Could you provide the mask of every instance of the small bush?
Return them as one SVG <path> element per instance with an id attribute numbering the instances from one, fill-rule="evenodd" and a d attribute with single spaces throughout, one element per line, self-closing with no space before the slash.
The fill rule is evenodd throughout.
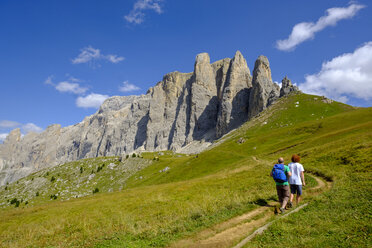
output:
<path id="1" fill-rule="evenodd" d="M 83 167 L 80 167 L 80 172 L 82 175 L 83 171 Z"/>
<path id="2" fill-rule="evenodd" d="M 100 192 L 99 191 L 98 187 L 97 189 L 96 187 L 93 191 L 93 194 Z"/>
<path id="3" fill-rule="evenodd" d="M 27 202 L 26 200 L 25 205 L 28 205 L 28 201 Z"/>
<path id="4" fill-rule="evenodd" d="M 13 205 L 14 203 L 15 207 L 19 207 L 19 206 L 21 202 L 18 200 L 16 199 L 18 198 L 13 198 L 10 202 L 11 205 Z"/>
<path id="5" fill-rule="evenodd" d="M 50 199 L 56 200 L 58 197 L 54 194 L 52 195 L 50 195 Z"/>
<path id="6" fill-rule="evenodd" d="M 8 190 L 8 186 L 7 187 L 6 185 L 5 190 Z"/>
<path id="7" fill-rule="evenodd" d="M 35 196 L 38 197 L 39 196 L 39 192 L 36 192 Z"/>
<path id="8" fill-rule="evenodd" d="M 49 172 L 48 173 L 47 171 L 46 176 L 49 176 Z"/>
<path id="9" fill-rule="evenodd" d="M 132 155 L 133 158 L 137 156 L 136 155 L 134 152 Z"/>
<path id="10" fill-rule="evenodd" d="M 129 157 L 129 155 L 126 155 L 126 159 L 130 158 Z"/>
<path id="11" fill-rule="evenodd" d="M 105 165 L 103 163 L 101 167 L 100 165 L 97 169 L 97 172 L 101 171 Z"/>
<path id="12" fill-rule="evenodd" d="M 54 176 L 53 175 L 50 181 L 53 182 L 56 180 Z"/>

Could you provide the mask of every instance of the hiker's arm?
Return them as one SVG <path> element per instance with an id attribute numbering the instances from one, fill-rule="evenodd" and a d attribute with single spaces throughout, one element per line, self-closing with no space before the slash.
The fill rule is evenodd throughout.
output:
<path id="1" fill-rule="evenodd" d="M 305 186 L 306 185 L 304 176 L 304 172 L 302 170 L 301 174 L 302 184 Z"/>
<path id="2" fill-rule="evenodd" d="M 293 174 L 289 171 L 288 170 L 287 174 L 290 178 L 292 175 Z"/>

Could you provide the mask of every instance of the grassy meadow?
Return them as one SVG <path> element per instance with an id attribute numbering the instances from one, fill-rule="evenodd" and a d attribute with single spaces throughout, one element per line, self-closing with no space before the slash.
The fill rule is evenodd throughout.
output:
<path id="1" fill-rule="evenodd" d="M 130 158 L 119 163 L 118 158 L 98 158 L 70 163 L 36 173 L 0 189 L 0 202 L 4 203 L 0 213 L 0 247 L 164 247 L 184 237 L 191 237 L 200 231 L 213 225 L 250 211 L 276 199 L 275 184 L 268 175 L 277 158 L 283 156 L 287 163 L 293 153 L 299 153 L 306 171 L 333 182 L 332 188 L 325 193 L 315 196 L 307 196 L 305 187 L 305 199 L 310 205 L 299 212 L 277 222 L 261 236 L 257 236 L 247 247 L 366 247 L 371 246 L 371 206 L 372 108 L 354 108 L 337 102 L 325 103 L 321 97 L 302 94 L 296 94 L 282 99 L 251 121 L 217 141 L 212 148 L 197 155 L 184 155 L 166 151 L 159 153 L 144 153 L 142 158 Z M 43 194 L 38 197 L 27 197 L 28 186 L 39 177 L 46 177 L 45 186 L 38 189 Z M 8 202 L 10 190 L 13 197 L 28 199 L 28 205 L 23 200 L 17 208 Z M 308 187 L 316 186 L 316 181 L 311 177 L 307 177 Z M 65 198 L 60 194 L 68 187 L 69 195 L 65 192 Z M 108 168 L 111 163 L 116 164 L 115 169 Z M 57 199 L 50 199 L 51 194 L 58 195 Z M 93 195 L 95 187 L 101 189 Z M 106 165 L 97 172 L 98 166 Z M 55 176 L 55 181 L 51 182 L 51 176 Z M 87 186 L 76 188 L 78 184 Z M 94 173 L 94 178 L 88 179 Z"/>

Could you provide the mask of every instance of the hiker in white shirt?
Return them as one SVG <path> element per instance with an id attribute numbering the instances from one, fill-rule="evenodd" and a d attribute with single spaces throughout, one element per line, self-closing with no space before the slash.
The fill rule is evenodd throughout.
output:
<path id="1" fill-rule="evenodd" d="M 289 181 L 291 193 L 290 198 L 289 207 L 293 206 L 292 201 L 293 203 L 294 194 L 296 194 L 296 205 L 298 205 L 301 200 L 302 190 L 302 185 L 304 186 L 306 185 L 304 177 L 304 170 L 303 165 L 299 163 L 300 161 L 300 156 L 299 156 L 295 154 L 291 157 L 292 162 L 288 164 L 289 169 L 291 173 L 291 176 L 289 177 Z"/>

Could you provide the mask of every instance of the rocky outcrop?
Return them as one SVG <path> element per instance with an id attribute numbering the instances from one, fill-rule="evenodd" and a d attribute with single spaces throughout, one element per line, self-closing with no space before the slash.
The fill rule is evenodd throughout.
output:
<path id="1" fill-rule="evenodd" d="M 271 70 L 270 68 L 268 59 L 264 56 L 259 56 L 255 63 L 255 66 L 253 71 L 252 88 L 250 92 L 249 99 L 249 107 L 248 118 L 252 118 L 264 110 L 268 106 L 274 102 L 279 96 L 280 92 L 280 89 L 278 85 L 272 82 L 271 74 Z"/>
<path id="2" fill-rule="evenodd" d="M 13 130 L 2 145 L 0 143 L 0 185 L 16 180 L 40 169 L 75 160 L 101 156 L 110 156 L 128 154 L 135 151 L 149 151 L 172 150 L 180 152 L 194 152 L 207 148 L 209 143 L 225 134 L 259 113 L 279 97 L 280 91 L 279 86 L 272 82 L 269 63 L 266 57 L 260 56 L 255 64 L 252 77 L 246 61 L 239 50 L 232 59 L 227 58 L 210 64 L 210 56 L 206 53 L 197 54 L 193 72 L 187 73 L 173 72 L 165 75 L 161 81 L 144 95 L 136 96 L 115 96 L 106 100 L 95 114 L 87 117 L 81 122 L 75 125 L 62 128 L 58 125 L 52 125 L 40 134 L 30 133 L 21 138 L 20 129 Z M 283 94 L 288 94 L 286 89 Z"/>
<path id="3" fill-rule="evenodd" d="M 292 92 L 294 92 L 299 91 L 298 87 L 292 84 L 291 80 L 286 77 L 288 76 L 285 76 L 282 81 L 282 86 L 280 90 L 280 97 L 287 95 Z"/>

